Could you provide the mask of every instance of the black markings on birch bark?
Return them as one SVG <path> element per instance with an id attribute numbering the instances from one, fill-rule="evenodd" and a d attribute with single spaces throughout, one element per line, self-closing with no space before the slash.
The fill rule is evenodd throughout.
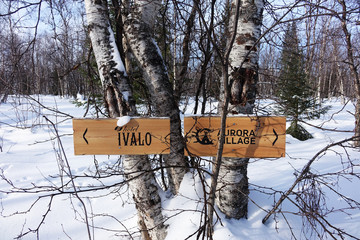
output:
<path id="1" fill-rule="evenodd" d="M 171 130 L 170 140 L 171 144 L 170 149 L 171 152 L 169 156 L 164 157 L 165 163 L 167 167 L 170 188 L 175 195 L 178 192 L 181 182 L 186 171 L 186 164 L 184 160 L 183 149 L 184 151 L 184 141 L 181 132 L 181 124 L 178 107 L 175 101 L 172 87 L 170 83 L 167 70 L 164 62 L 158 47 L 152 36 L 152 31 L 148 23 L 152 21 L 141 18 L 144 16 L 148 16 L 148 15 L 132 9 L 132 12 L 126 17 L 125 26 L 126 39 L 135 57 L 142 68 L 145 81 L 151 95 L 152 102 L 156 116 L 165 116 L 170 117 L 170 132 Z"/>
<path id="2" fill-rule="evenodd" d="M 108 8 L 106 0 L 101 1 L 85 0 L 85 5 L 89 29 L 89 33 L 98 67 L 104 92 L 104 97 L 107 109 L 110 117 L 116 117 L 126 115 L 136 115 L 135 103 L 133 99 L 131 90 L 120 55 L 115 43 L 115 39 L 111 30 L 108 17 Z M 147 155 L 124 155 L 122 161 L 125 177 L 132 192 L 136 207 L 138 211 L 139 220 L 138 224 L 144 239 L 159 240 L 165 239 L 166 235 L 166 228 L 161 210 L 161 200 L 159 194 L 159 190 Z M 130 144 L 137 144 L 136 139 L 132 136 L 126 141 Z M 146 142 L 151 144 L 151 139 L 148 138 Z"/>
<path id="3" fill-rule="evenodd" d="M 230 35 L 236 31 L 236 37 L 229 56 L 229 61 L 231 65 L 229 68 L 230 92 L 230 102 L 228 112 L 238 114 L 236 113 L 252 114 L 256 92 L 256 88 L 258 64 L 258 56 L 257 49 L 254 45 L 260 36 L 261 24 L 262 20 L 263 0 L 240 0 L 240 15 L 238 19 L 235 19 L 236 14 L 235 7 L 235 0 L 232 2 L 232 9 L 230 19 Z M 238 219 L 247 216 L 248 196 L 249 191 L 248 186 L 247 170 L 248 158 L 223 158 L 219 171 L 216 196 L 216 203 L 221 211 L 228 217 Z M 234 25 L 234 21 L 238 21 L 237 29 L 232 29 Z"/>

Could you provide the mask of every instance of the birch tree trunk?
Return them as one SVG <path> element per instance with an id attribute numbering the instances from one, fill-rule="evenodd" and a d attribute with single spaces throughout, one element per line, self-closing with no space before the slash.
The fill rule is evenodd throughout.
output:
<path id="1" fill-rule="evenodd" d="M 135 107 L 134 100 L 132 97 L 128 80 L 123 63 L 121 60 L 119 52 L 116 46 L 114 35 L 109 22 L 107 5 L 106 1 L 86 0 L 85 5 L 89 30 L 89 34 L 97 64 L 102 85 L 104 92 L 104 101 L 110 117 L 117 117 L 130 114 L 131 115 L 135 113 Z"/>
<path id="2" fill-rule="evenodd" d="M 347 60 L 346 60 L 348 64 L 354 81 L 355 91 L 356 104 L 355 107 L 355 135 L 353 135 L 357 138 L 354 140 L 354 147 L 356 147 L 360 148 L 360 78 L 358 70 L 358 66 L 355 61 L 354 47 L 352 43 L 351 36 L 351 34 L 348 28 L 347 24 L 348 20 L 349 22 L 347 13 L 348 9 L 345 1 L 343 0 L 338 0 L 338 1 L 341 6 L 343 11 L 339 18 L 340 18 L 342 29 L 345 36 L 346 47 L 347 55 Z"/>
<path id="3" fill-rule="evenodd" d="M 168 173 L 170 189 L 174 194 L 178 193 L 181 182 L 186 171 L 186 164 L 184 160 L 184 142 L 181 130 L 181 122 L 179 113 L 179 109 L 175 101 L 172 87 L 168 75 L 166 67 L 157 44 L 152 35 L 152 28 L 154 24 L 154 18 L 162 1 L 156 0 L 151 1 L 145 0 L 136 0 L 131 8 L 124 22 L 125 26 L 125 31 L 127 42 L 130 47 L 132 52 L 142 68 L 145 81 L 151 95 L 151 99 L 154 106 L 156 116 L 165 116 L 170 117 L 171 128 L 170 143 L 170 155 L 164 157 Z"/>
<path id="4" fill-rule="evenodd" d="M 132 93 L 125 69 L 118 50 L 115 43 L 115 39 L 109 22 L 107 1 L 91 0 L 85 0 L 85 5 L 87 17 L 89 32 L 104 92 L 105 104 L 111 118 L 127 115 L 136 115 L 135 103 L 132 96 Z M 162 240 L 166 237 L 166 228 L 161 211 L 161 200 L 158 192 L 159 188 L 155 180 L 154 174 L 147 156 L 135 156 L 127 155 L 123 157 L 123 164 L 125 177 L 132 192 L 138 213 L 139 219 L 139 225 L 143 239 Z"/>
<path id="5" fill-rule="evenodd" d="M 190 58 L 191 53 L 190 49 L 191 41 L 191 35 L 193 34 L 193 30 L 195 22 L 196 13 L 197 9 L 195 3 L 192 7 L 190 14 L 185 24 L 185 30 L 183 34 L 182 51 L 182 60 L 179 67 L 179 73 L 177 77 L 174 82 L 174 89 L 175 101 L 178 103 L 180 100 L 181 94 L 183 90 L 183 85 L 186 81 L 186 76 L 188 72 L 188 65 Z"/>
<path id="6" fill-rule="evenodd" d="M 326 82 L 327 70 L 328 64 L 325 64 L 324 61 L 319 61 L 318 70 L 318 82 L 316 88 L 317 86 L 317 94 L 318 100 L 320 100 L 325 96 L 331 97 L 331 74 L 330 76 L 328 85 L 329 85 L 327 94 L 325 91 Z M 326 18 L 325 21 L 323 28 L 324 30 L 322 33 L 321 40 L 321 44 L 319 56 L 320 59 L 325 59 L 327 43 L 327 36 L 326 34 L 328 31 L 329 26 L 331 22 L 331 18 Z"/>
<path id="7" fill-rule="evenodd" d="M 124 172 L 135 202 L 138 215 L 138 225 L 141 231 L 142 239 L 145 240 L 164 240 L 166 237 L 166 226 L 164 223 L 164 218 L 162 214 L 161 201 L 159 194 L 160 188 L 157 183 L 149 160 L 147 156 L 141 155 L 128 156 L 128 155 L 124 157 L 123 162 Z"/>
<path id="8" fill-rule="evenodd" d="M 257 41 L 260 37 L 261 33 L 262 15 L 264 4 L 264 0 L 241 0 L 239 18 L 235 19 L 236 13 L 236 0 L 233 0 L 229 25 L 230 27 L 229 32 L 231 36 L 236 30 L 236 38 L 231 50 L 229 57 L 230 66 L 229 69 L 229 80 L 231 89 L 230 96 L 229 112 L 233 113 L 252 114 L 255 100 L 258 65 Z M 247 216 L 248 188 L 247 167 L 249 158 L 224 158 L 220 167 L 217 186 L 216 203 L 219 208 L 227 217 L 239 219 Z M 237 29 L 233 29 L 234 21 L 238 21 Z"/>

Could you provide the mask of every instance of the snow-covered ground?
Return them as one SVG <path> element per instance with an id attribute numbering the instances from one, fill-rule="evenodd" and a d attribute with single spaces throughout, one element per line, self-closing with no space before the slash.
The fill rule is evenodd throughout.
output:
<path id="1" fill-rule="evenodd" d="M 89 239 L 84 217 L 84 204 L 87 211 L 92 239 L 138 239 L 137 226 L 137 214 L 130 194 L 120 175 L 104 176 L 107 169 L 116 169 L 119 165 L 118 156 L 74 156 L 71 117 L 82 117 L 86 110 L 75 107 L 71 99 L 48 96 L 34 96 L 42 105 L 31 100 L 9 97 L 8 102 L 0 105 L 0 193 L 0 240 L 13 239 L 23 233 L 27 233 L 22 239 Z M 250 196 L 248 218 L 239 220 L 227 219 L 219 212 L 220 220 L 216 225 L 214 239 L 218 240 L 263 239 L 320 239 L 317 235 L 308 230 L 294 203 L 295 198 L 293 194 L 281 204 L 281 212 L 270 218 L 266 225 L 262 224 L 262 219 L 280 197 L 281 191 L 285 191 L 290 187 L 305 164 L 319 151 L 330 144 L 351 137 L 354 126 L 354 105 L 349 101 L 345 106 L 338 100 L 333 99 L 325 103 L 333 108 L 320 119 L 309 121 L 310 124 L 337 131 L 324 130 L 304 125 L 313 135 L 313 139 L 302 142 L 287 135 L 286 157 L 278 159 L 251 159 L 248 169 L 250 188 Z M 318 186 L 325 195 L 320 203 L 326 202 L 327 208 L 322 205 L 326 219 L 332 226 L 343 230 L 354 237 L 360 238 L 360 194 L 359 190 L 360 162 L 360 152 L 348 147 L 335 146 L 319 156 L 312 166 L 310 171 L 323 179 L 323 184 Z M 194 234 L 190 239 L 196 239 L 196 233 L 201 223 L 203 204 L 203 192 L 197 171 L 186 174 L 179 196 L 172 197 L 162 194 L 163 204 L 163 214 L 167 216 L 168 232 L 167 240 L 183 240 Z M 65 193 L 74 189 L 68 177 L 67 160 L 73 176 L 82 176 L 73 179 L 77 189 L 90 189 L 108 186 L 114 187 L 80 193 L 81 201 L 74 195 Z M 309 181 L 296 187 L 296 191 L 312 189 Z M 61 144 L 55 137 L 54 127 L 43 116 L 47 117 L 54 124 L 61 138 Z M 186 114 L 190 114 L 193 106 L 189 105 L 186 109 Z M 327 227 L 328 231 L 334 232 L 333 228 Z M 105 177 L 99 178 L 90 177 L 101 175 Z M 59 188 L 64 183 L 67 187 Z M 353 238 L 344 235 L 348 240 Z M 133 233 L 131 238 L 128 233 Z M 37 233 L 32 231 L 39 229 Z"/>

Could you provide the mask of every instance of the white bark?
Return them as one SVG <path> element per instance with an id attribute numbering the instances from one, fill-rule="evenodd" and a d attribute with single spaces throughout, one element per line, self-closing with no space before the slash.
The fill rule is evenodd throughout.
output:
<path id="1" fill-rule="evenodd" d="M 90 37 L 102 84 L 104 90 L 105 102 L 111 117 L 120 117 L 128 112 L 135 113 L 135 105 L 131 96 L 129 83 L 126 75 L 124 66 L 121 60 L 119 52 L 116 46 L 113 32 L 110 25 L 107 13 L 107 6 L 106 1 L 102 1 L 86 0 L 85 3 L 89 32 Z"/>
<path id="2" fill-rule="evenodd" d="M 143 22 L 148 24 L 149 28 L 153 29 L 152 28 L 154 27 L 156 14 L 157 14 L 161 6 L 161 1 L 159 0 L 135 0 L 134 2 L 138 10 L 138 12 L 140 15 L 140 20 L 141 18 Z"/>
<path id="3" fill-rule="evenodd" d="M 354 137 L 358 138 L 353 142 L 354 147 L 360 148 L 360 78 L 358 65 L 355 60 L 356 56 L 354 53 L 354 47 L 352 43 L 351 36 L 351 32 L 348 28 L 347 23 L 349 17 L 347 11 L 349 9 L 347 5 L 345 0 L 338 0 L 338 1 L 342 8 L 341 20 L 341 24 L 343 32 L 345 36 L 347 59 L 346 61 L 349 66 L 354 83 L 355 91 L 356 104 L 355 105 L 355 133 Z"/>
<path id="4" fill-rule="evenodd" d="M 261 34 L 261 29 L 262 15 L 264 4 L 263 0 L 242 0 L 240 7 L 240 14 L 236 31 L 236 39 L 229 56 L 232 67 L 241 67 L 249 69 L 256 70 L 258 69 L 258 60 L 259 56 L 255 48 L 249 52 L 250 48 L 253 47 L 256 42 L 259 38 Z M 230 23 L 230 34 L 232 34 L 235 29 L 232 29 L 233 25 L 232 22 L 237 20 L 233 18 L 235 17 L 235 13 L 232 13 Z M 235 7 L 235 0 L 233 4 Z"/>
<path id="5" fill-rule="evenodd" d="M 144 240 L 163 240 L 166 236 L 166 226 L 164 223 L 164 219 L 161 210 L 161 199 L 158 193 L 160 190 L 156 181 L 147 156 L 136 155 L 138 156 L 124 156 L 123 165 L 126 178 L 129 182 L 129 187 L 133 194 L 133 198 L 135 202 L 138 213 L 138 223 Z"/>
<path id="6" fill-rule="evenodd" d="M 247 216 L 248 196 L 249 191 L 248 186 L 247 170 L 248 158 L 223 158 L 219 173 L 216 198 L 216 203 L 219 208 L 226 216 L 230 218 L 234 218 L 238 219 Z"/>
<path id="7" fill-rule="evenodd" d="M 235 20 L 236 12 L 236 0 L 234 0 L 232 4 L 233 9 L 231 14 L 230 23 L 230 37 L 234 32 L 233 25 L 234 27 L 234 21 L 238 21 L 236 32 L 236 38 L 231 50 L 229 57 L 230 64 L 229 71 L 229 78 L 231 86 L 229 110 L 231 112 L 250 114 L 253 112 L 253 107 L 255 99 L 255 87 L 257 79 L 258 63 L 258 55 L 256 43 L 261 34 L 262 13 L 264 4 L 263 0 L 241 0 L 239 18 Z M 247 216 L 248 189 L 247 166 L 249 158 L 223 158 L 219 171 L 216 195 L 216 203 L 219 208 L 227 217 L 239 219 Z"/>
<path id="8" fill-rule="evenodd" d="M 103 3 L 101 4 L 96 4 L 95 1 L 86 0 L 85 5 L 90 38 L 92 43 L 93 50 L 96 58 L 97 66 L 103 71 L 100 71 L 100 76 L 102 81 L 105 82 L 105 77 L 108 63 L 110 62 L 114 64 L 111 66 L 111 71 L 116 71 L 122 72 L 125 76 L 125 69 L 123 64 L 121 60 L 119 52 L 116 47 L 114 35 L 112 30 L 107 16 L 108 15 L 103 13 L 106 12 L 107 14 L 107 5 Z"/>
<path id="9" fill-rule="evenodd" d="M 181 182 L 186 171 L 186 165 L 184 159 L 184 143 L 181 131 L 181 124 L 178 107 L 175 101 L 173 92 L 166 67 L 157 44 L 153 38 L 152 33 L 152 25 L 154 20 L 150 19 L 155 17 L 156 12 L 143 12 L 152 10 L 158 7 L 160 1 L 146 1 L 146 8 L 140 4 L 133 7 L 130 12 L 125 21 L 125 30 L 127 41 L 135 57 L 143 69 L 145 81 L 151 95 L 152 103 L 154 106 L 156 116 L 166 116 L 170 117 L 171 126 L 170 143 L 170 155 L 165 157 L 171 190 L 175 194 L 178 192 Z M 136 3 L 142 3 L 145 1 L 137 1 Z"/>
<path id="10" fill-rule="evenodd" d="M 97 0 L 85 0 L 85 4 L 89 28 L 89 33 L 92 43 L 104 91 L 105 99 L 110 117 L 116 117 L 136 114 L 135 102 L 133 100 L 131 90 L 119 52 L 116 46 L 114 36 L 109 24 L 107 4 L 106 0 L 101 1 Z M 144 240 L 163 240 L 166 236 L 166 228 L 161 210 L 161 200 L 158 191 L 158 187 L 147 156 L 129 156 L 123 156 L 123 164 L 125 177 L 132 192 L 138 213 L 139 219 L 139 226 Z"/>
<path id="11" fill-rule="evenodd" d="M 231 50 L 229 57 L 230 64 L 229 73 L 229 81 L 233 83 L 231 87 L 231 96 L 229 110 L 233 112 L 242 113 L 246 114 L 251 113 L 254 105 L 255 95 L 255 86 L 257 79 L 258 60 L 259 56 L 257 51 L 258 47 L 256 43 L 261 34 L 261 29 L 262 15 L 264 4 L 264 0 L 241 0 L 240 9 L 240 14 L 239 19 L 235 19 L 235 7 L 233 7 L 230 20 L 230 27 L 229 32 L 231 36 L 235 30 L 233 27 L 233 22 L 238 21 L 236 32 L 236 38 Z M 233 1 L 232 6 L 236 6 L 235 1 Z"/>

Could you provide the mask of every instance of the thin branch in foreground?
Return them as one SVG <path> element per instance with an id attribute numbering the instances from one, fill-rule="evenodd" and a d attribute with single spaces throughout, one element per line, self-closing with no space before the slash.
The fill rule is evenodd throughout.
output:
<path id="1" fill-rule="evenodd" d="M 71 172 L 70 165 L 66 156 L 66 153 L 63 146 L 57 129 L 55 124 L 45 116 L 43 117 L 51 124 L 54 129 L 56 135 L 58 139 L 60 148 L 64 155 L 64 159 L 67 167 L 68 169 L 68 174 L 71 180 L 72 186 L 74 190 L 74 194 L 75 196 L 79 201 L 83 207 L 83 211 L 84 210 L 86 224 L 88 235 L 89 240 L 93 239 L 91 237 L 90 225 L 88 220 L 88 216 L 86 206 L 82 199 L 80 197 L 77 192 L 76 186 Z"/>
<path id="2" fill-rule="evenodd" d="M 290 188 L 283 194 L 275 205 L 267 214 L 263 219 L 262 222 L 264 225 L 269 218 L 278 208 L 287 197 L 291 194 L 293 190 L 299 182 L 303 179 L 305 175 L 309 172 L 311 164 L 318 158 L 318 156 L 325 152 L 329 149 L 335 146 L 360 138 L 360 137 L 352 137 L 328 145 L 315 154 L 313 158 L 306 164 L 301 172 L 298 176 L 297 178 Z"/>

